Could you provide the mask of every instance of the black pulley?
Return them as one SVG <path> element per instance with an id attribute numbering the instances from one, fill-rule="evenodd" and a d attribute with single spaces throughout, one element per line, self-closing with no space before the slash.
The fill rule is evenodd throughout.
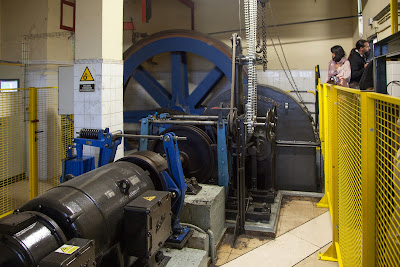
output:
<path id="1" fill-rule="evenodd" d="M 162 132 L 162 135 L 171 132 L 175 133 L 178 136 L 187 137 L 187 140 L 182 141 L 178 141 L 178 146 L 180 153 L 184 174 L 186 178 L 195 177 L 199 183 L 205 183 L 211 176 L 215 167 L 216 159 L 211 147 L 212 141 L 208 135 L 204 131 L 197 127 L 193 126 L 185 126 L 175 125 Z M 161 139 L 154 144 L 153 151 L 165 155 L 163 144 Z"/>
<path id="2" fill-rule="evenodd" d="M 161 172 L 165 171 L 168 167 L 166 159 L 161 156 L 157 153 L 150 151 L 138 151 L 130 155 L 119 160 L 120 161 L 127 161 L 133 163 L 138 166 L 142 168 L 143 170 L 148 171 L 156 190 L 160 190 L 161 191 L 167 188 L 165 184 L 163 184 L 164 178 L 163 180 Z"/>

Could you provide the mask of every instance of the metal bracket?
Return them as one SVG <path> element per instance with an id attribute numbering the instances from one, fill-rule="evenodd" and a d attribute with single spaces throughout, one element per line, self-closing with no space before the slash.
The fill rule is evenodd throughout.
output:
<path id="1" fill-rule="evenodd" d="M 83 158 L 83 145 L 86 145 L 100 148 L 98 163 L 98 168 L 114 161 L 115 156 L 118 145 L 120 144 L 122 139 L 121 137 L 117 138 L 113 138 L 113 133 L 109 133 L 109 128 L 106 128 L 104 131 L 100 130 L 99 132 L 98 139 L 76 138 L 72 141 L 77 145 L 75 146 L 77 153 L 77 158 Z M 71 146 L 68 150 L 72 150 Z M 69 152 L 69 153 L 70 156 L 73 153 Z M 121 131 L 118 132 L 122 133 Z"/>
<path id="2" fill-rule="evenodd" d="M 141 121 L 141 130 L 140 134 L 143 135 L 149 135 L 151 130 L 151 126 L 148 118 L 143 118 Z M 138 151 L 144 151 L 148 150 L 148 139 L 146 138 L 140 138 L 139 147 Z"/>
<path id="3" fill-rule="evenodd" d="M 218 160 L 218 182 L 219 186 L 224 186 L 225 190 L 225 198 L 227 198 L 228 194 L 229 185 L 229 181 L 230 175 L 229 177 L 228 160 L 228 156 L 226 136 L 226 127 L 222 117 L 222 109 L 220 109 L 218 113 L 217 134 L 217 138 Z"/>

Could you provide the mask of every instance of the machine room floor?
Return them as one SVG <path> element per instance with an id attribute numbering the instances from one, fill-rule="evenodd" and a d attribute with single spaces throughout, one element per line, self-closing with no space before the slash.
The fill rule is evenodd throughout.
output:
<path id="1" fill-rule="evenodd" d="M 229 267 L 242 266 L 249 264 L 255 266 L 338 266 L 337 262 L 326 262 L 318 260 L 318 254 L 327 250 L 331 242 L 331 223 L 328 209 L 314 207 L 320 199 L 300 197 L 284 197 L 282 204 L 276 238 L 274 239 L 261 238 L 246 236 L 240 236 L 233 245 L 233 235 L 226 235 L 218 252 L 218 260 L 216 265 Z"/>

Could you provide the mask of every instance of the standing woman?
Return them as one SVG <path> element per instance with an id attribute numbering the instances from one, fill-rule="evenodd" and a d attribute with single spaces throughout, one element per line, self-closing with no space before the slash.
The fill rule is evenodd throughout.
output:
<path id="1" fill-rule="evenodd" d="M 350 63 L 346 57 L 345 58 L 345 53 L 342 47 L 338 45 L 331 47 L 332 59 L 329 63 L 328 72 L 328 78 L 327 82 L 330 83 L 336 84 L 345 87 L 349 87 L 349 84 L 351 76 L 351 68 Z"/>

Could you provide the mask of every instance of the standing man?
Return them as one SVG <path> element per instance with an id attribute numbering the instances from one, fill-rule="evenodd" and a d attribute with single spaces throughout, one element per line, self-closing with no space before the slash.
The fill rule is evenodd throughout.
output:
<path id="1" fill-rule="evenodd" d="M 359 83 L 363 73 L 368 64 L 367 62 L 367 58 L 370 48 L 369 43 L 365 40 L 359 40 L 356 44 L 356 48 L 353 48 L 350 54 L 348 59 L 350 62 L 351 68 L 351 72 L 350 87 L 353 88 L 359 88 Z"/>

